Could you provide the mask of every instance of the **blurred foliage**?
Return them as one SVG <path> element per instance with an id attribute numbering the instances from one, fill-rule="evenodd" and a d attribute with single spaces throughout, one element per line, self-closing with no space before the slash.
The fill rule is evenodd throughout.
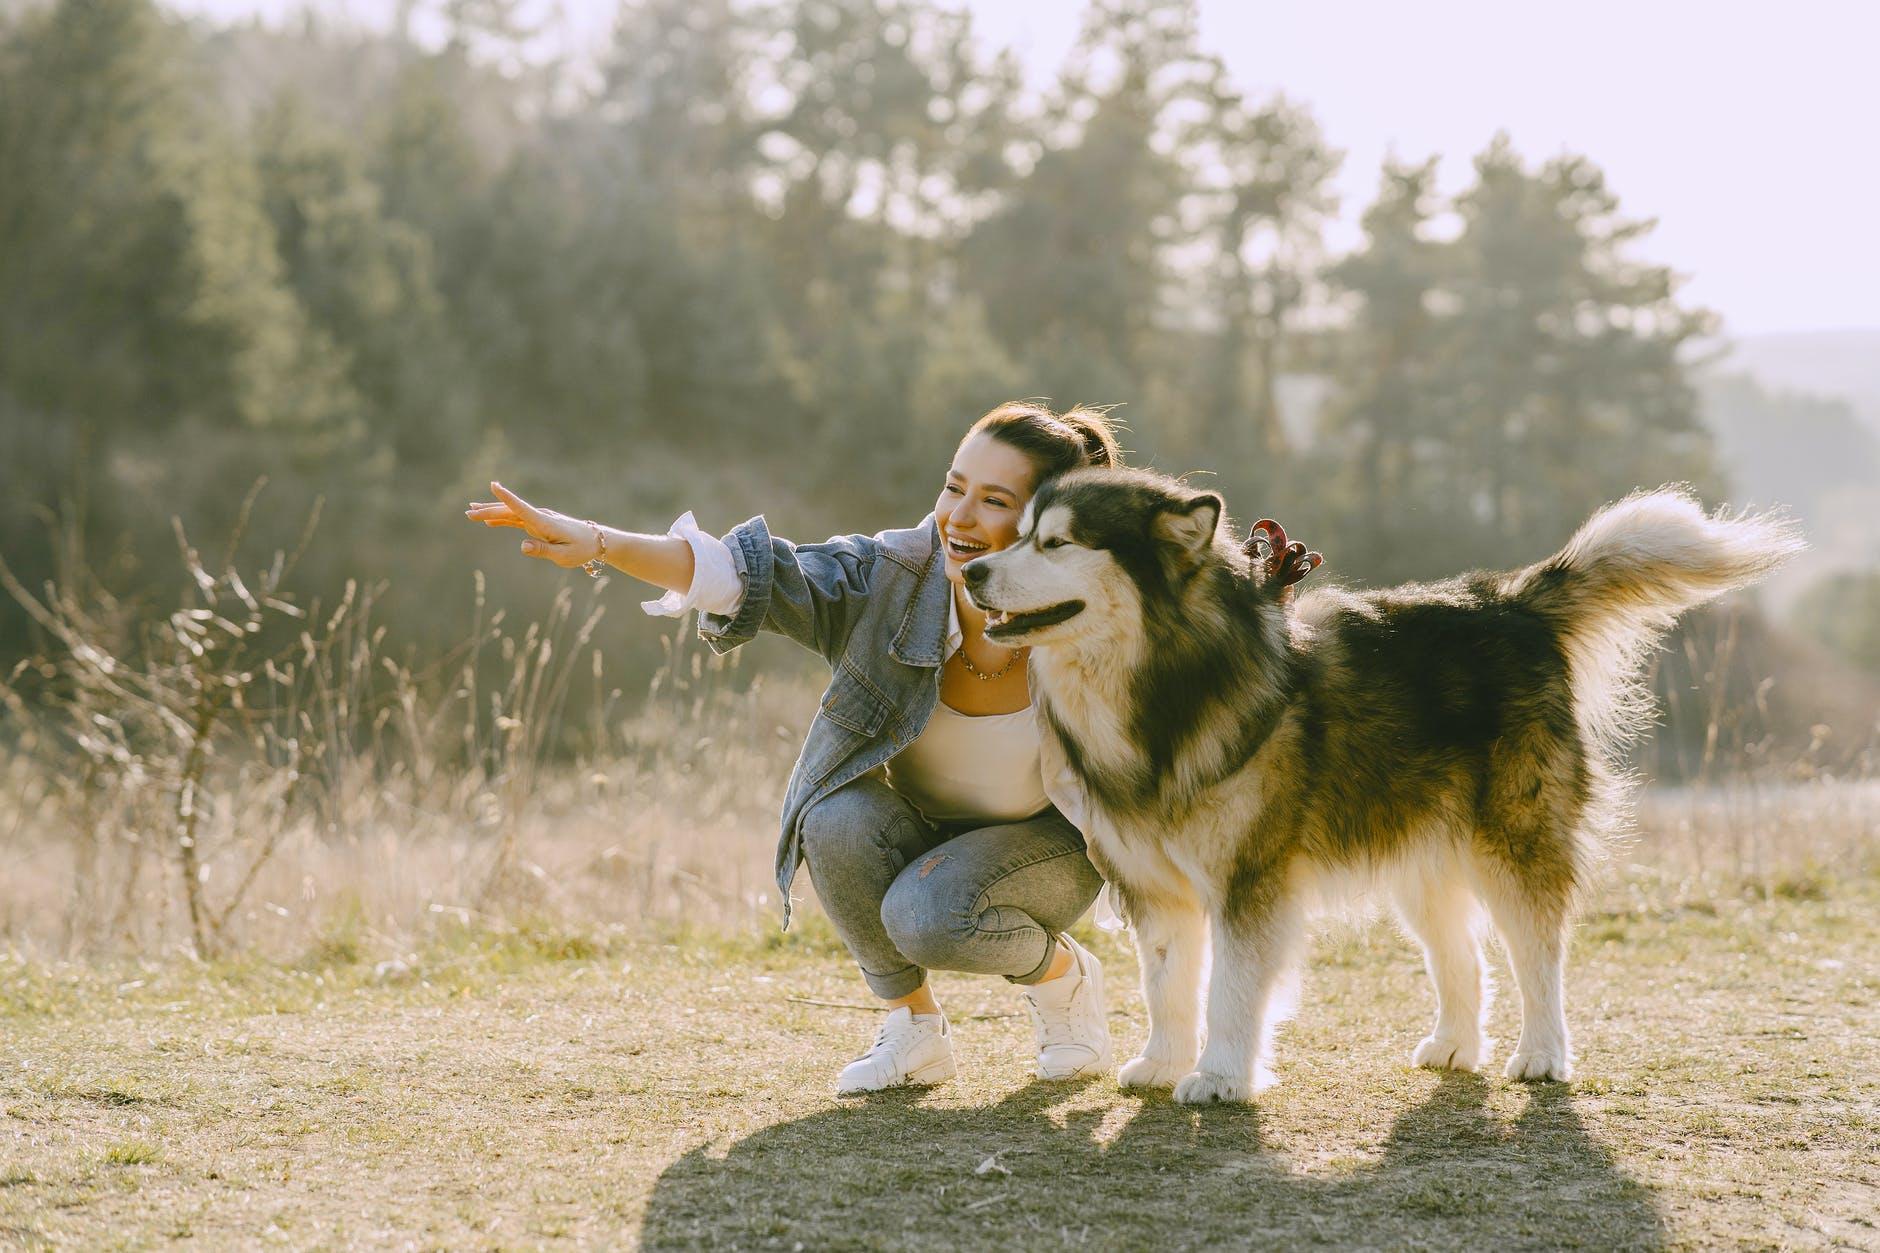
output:
<path id="1" fill-rule="evenodd" d="M 1818 582 L 1798 600 L 1793 617 L 1802 632 L 1869 674 L 1880 679 L 1880 570 L 1836 573 Z"/>
<path id="2" fill-rule="evenodd" d="M 1474 183 L 1452 200 L 1435 191 L 1433 162 L 1386 165 L 1358 249 L 1335 258 L 1323 242 L 1341 156 L 1298 102 L 1248 98 L 1201 43 L 1193 4 L 1097 0 L 1058 79 L 1030 93 L 1011 54 L 982 47 L 966 14 L 932 0 L 628 0 L 596 74 L 540 60 L 511 0 L 407 0 L 393 30 L 181 24 L 145 0 L 53 0 L 0 9 L 0 546 L 27 588 L 82 559 L 125 599 L 164 603 L 174 514 L 207 544 L 230 536 L 247 486 L 264 473 L 274 484 L 247 542 L 284 547 L 315 496 L 327 507 L 299 573 L 311 594 L 384 579 L 377 615 L 398 644 L 433 651 L 460 637 L 481 565 L 494 603 L 544 603 L 566 573 L 519 559 L 457 512 L 492 476 L 564 510 L 654 531 L 685 507 L 721 531 L 755 511 L 800 537 L 909 524 L 921 517 L 958 432 L 990 405 L 1017 396 L 1122 405 L 1132 453 L 1170 470 L 1207 469 L 1244 518 L 1277 513 L 1359 580 L 1389 580 L 1533 560 L 1554 548 L 1592 507 L 1640 485 L 1683 479 L 1721 491 L 1684 351 L 1713 321 L 1679 302 L 1672 273 L 1635 255 L 1651 223 L 1627 218 L 1596 165 L 1570 154 L 1531 169 L 1501 136 L 1476 157 Z M 11 602 L 0 605 L 0 660 L 47 644 Z M 605 643 L 650 673 L 657 634 L 615 621 Z M 407 33 L 419 9 L 446 33 L 424 42 Z M 1754 430 L 1759 399 L 1748 395 L 1733 430 Z"/>

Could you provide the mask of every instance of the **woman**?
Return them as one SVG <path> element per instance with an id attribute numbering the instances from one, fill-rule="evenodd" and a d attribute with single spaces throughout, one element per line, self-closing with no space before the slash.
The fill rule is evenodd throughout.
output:
<path id="1" fill-rule="evenodd" d="M 790 884 L 799 860 L 807 863 L 819 898 L 875 995 L 890 1011 L 870 1047 L 841 1071 L 836 1088 L 842 1094 L 948 1079 L 956 1073 L 948 1022 L 925 975 L 930 968 L 998 974 L 1021 987 L 1034 1028 L 1039 1078 L 1064 1079 L 1100 1073 L 1112 1065 L 1100 963 L 1065 931 L 1090 906 L 1102 885 L 1069 812 L 1082 815 L 1074 781 L 1063 770 L 1044 777 L 1024 648 L 1008 649 L 984 637 L 984 615 L 965 594 L 961 570 L 973 558 L 1012 544 L 1026 502 L 1043 480 L 1074 467 L 1118 465 L 1117 442 L 1102 413 L 1078 407 L 1062 415 L 1027 401 L 998 406 L 972 425 L 957 449 L 931 514 L 915 527 L 798 546 L 770 535 L 760 514 L 715 540 L 683 514 L 664 537 L 630 533 L 537 508 L 492 482 L 498 501 L 474 503 L 465 513 L 475 521 L 526 530 L 522 553 L 597 574 L 603 564 L 670 590 L 645 610 L 674 617 L 697 607 L 702 637 L 721 655 L 769 628 L 822 654 L 834 673 L 791 777 L 784 804 L 777 872 L 788 926 Z"/>

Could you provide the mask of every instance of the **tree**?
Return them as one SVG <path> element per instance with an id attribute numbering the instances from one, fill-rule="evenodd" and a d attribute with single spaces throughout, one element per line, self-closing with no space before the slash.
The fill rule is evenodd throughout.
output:
<path id="1" fill-rule="evenodd" d="M 0 251 L 0 378 L 22 403 L 111 428 L 125 425 L 149 433 L 193 416 L 214 423 L 299 431 L 318 443 L 357 412 L 332 344 L 311 327 L 283 282 L 269 222 L 260 208 L 254 169 L 236 145 L 192 105 L 178 37 L 146 0 L 71 0 L 28 19 L 6 46 L 0 83 L 0 220 L 9 245 Z"/>
<path id="2" fill-rule="evenodd" d="M 1204 418 L 1209 428 L 1226 436 L 1215 444 L 1258 493 L 1268 491 L 1289 457 L 1276 392 L 1294 315 L 1308 295 L 1323 260 L 1323 229 L 1337 202 L 1330 183 L 1343 157 L 1326 144 L 1311 112 L 1278 96 L 1256 107 L 1227 78 L 1225 68 L 1216 61 L 1199 93 L 1205 111 L 1188 138 L 1200 166 L 1193 176 L 1201 188 L 1212 259 L 1205 285 L 1210 321 L 1218 325 L 1201 391 Z"/>
<path id="3" fill-rule="evenodd" d="M 379 470 L 427 478 L 456 469 L 450 452 L 470 437 L 473 416 L 464 360 L 450 334 L 444 301 L 436 286 L 430 243 L 410 224 L 389 219 L 357 149 L 313 122 L 299 97 L 284 97 L 261 118 L 255 137 L 262 201 L 273 227 L 285 279 L 313 324 L 345 357 L 348 381 L 380 431 L 391 458 Z"/>
<path id="4" fill-rule="evenodd" d="M 85 502 L 93 532 L 126 542 L 130 560 L 149 560 L 166 540 L 158 520 L 180 500 L 202 500 L 198 516 L 211 531 L 232 526 L 237 501 L 207 486 L 246 481 L 263 463 L 310 465 L 354 445 L 363 433 L 360 397 L 348 379 L 345 354 L 307 315 L 284 275 L 253 160 L 198 102 L 203 88 L 191 73 L 187 37 L 145 0 L 68 0 L 22 18 L 0 47 L 0 416 L 56 435 L 27 442 L 29 457 L 8 467 L 40 490 L 32 503 L 49 504 L 57 491 Z M 6 545 L 43 553 L 38 522 L 16 513 L 4 519 Z"/>
<path id="5" fill-rule="evenodd" d="M 1463 228 L 1450 253 L 1447 288 L 1454 305 L 1437 385 L 1453 413 L 1451 492 L 1467 501 L 1487 533 L 1525 549 L 1565 535 L 1592 507 L 1640 485 L 1681 479 L 1712 486 L 1708 439 L 1680 356 L 1688 341 L 1713 329 L 1712 315 L 1678 305 L 1671 270 L 1631 259 L 1629 251 L 1656 223 L 1623 218 L 1601 171 L 1581 155 L 1556 158 L 1531 175 L 1504 133 L 1475 159 L 1476 183 L 1456 201 Z"/>
<path id="6" fill-rule="evenodd" d="M 1015 354 L 1040 391 L 1063 403 L 1116 401 L 1142 395 L 1174 276 L 1169 252 L 1186 186 L 1176 153 L 1179 119 L 1169 107 L 1203 66 L 1196 42 L 1193 5 L 1108 1 L 1091 5 L 1077 48 L 1052 101 L 1035 163 L 961 249 L 963 285 L 981 299 L 994 337 Z"/>
<path id="7" fill-rule="evenodd" d="M 1430 530 L 1449 530 L 1459 519 L 1438 519 L 1445 499 L 1436 480 L 1447 452 L 1438 440 L 1445 417 L 1433 367 L 1442 349 L 1444 327 L 1435 310 L 1444 276 L 1444 247 L 1432 237 L 1431 224 L 1442 203 L 1435 191 L 1437 157 L 1415 164 L 1386 160 L 1377 198 L 1362 216 L 1364 247 L 1330 267 L 1326 277 L 1334 287 L 1358 298 L 1353 320 L 1337 342 L 1336 368 L 1344 386 L 1325 423 L 1326 444 L 1334 451 L 1325 479 L 1331 498 L 1351 505 L 1347 524 L 1327 548 L 1343 548 L 1349 568 L 1394 577 L 1442 573 L 1447 552 L 1419 563 Z"/>
<path id="8" fill-rule="evenodd" d="M 1357 298 L 1357 314 L 1341 349 L 1347 371 L 1334 412 L 1334 431 L 1356 437 L 1354 460 L 1344 468 L 1353 537 L 1372 537 L 1356 561 L 1392 578 L 1534 558 L 1561 541 L 1592 509 L 1637 487 L 1682 480 L 1714 488 L 1709 441 L 1683 359 L 1690 340 L 1711 328 L 1710 314 L 1680 306 L 1670 270 L 1632 259 L 1630 249 L 1654 224 L 1625 218 L 1599 170 L 1583 157 L 1563 155 L 1532 174 L 1502 135 L 1475 160 L 1476 180 L 1452 205 L 1462 227 L 1454 240 L 1438 245 L 1427 229 L 1439 207 L 1430 194 L 1433 166 L 1387 168 L 1380 199 L 1366 216 L 1367 244 L 1332 270 L 1333 279 Z M 1396 544 L 1392 530 L 1416 541 Z"/>

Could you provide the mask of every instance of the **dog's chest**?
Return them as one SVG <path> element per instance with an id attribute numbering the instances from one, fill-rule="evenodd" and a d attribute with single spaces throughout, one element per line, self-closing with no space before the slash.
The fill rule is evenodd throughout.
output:
<path id="1" fill-rule="evenodd" d="M 1179 820 L 1148 814 L 1116 818 L 1095 804 L 1087 838 L 1106 872 L 1134 894 L 1150 893 L 1203 904 L 1214 900 L 1230 872 L 1249 817 L 1242 806 L 1216 802 L 1198 805 Z"/>
<path id="2" fill-rule="evenodd" d="M 1050 723 L 1065 732 L 1066 747 L 1075 758 L 1088 784 L 1100 779 L 1133 777 L 1142 770 L 1145 760 L 1144 750 L 1131 737 L 1122 691 L 1098 691 L 1098 684 L 1074 671 L 1047 682 L 1050 693 L 1046 701 Z"/>

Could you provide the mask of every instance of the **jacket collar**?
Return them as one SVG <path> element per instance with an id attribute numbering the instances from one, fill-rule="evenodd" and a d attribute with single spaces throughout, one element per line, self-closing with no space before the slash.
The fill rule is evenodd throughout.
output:
<path id="1" fill-rule="evenodd" d="M 943 662 L 952 593 L 951 584 L 945 576 L 936 519 L 930 514 L 918 532 L 925 535 L 926 554 L 916 587 L 903 620 L 890 646 L 890 655 L 904 664 L 937 667 Z"/>

